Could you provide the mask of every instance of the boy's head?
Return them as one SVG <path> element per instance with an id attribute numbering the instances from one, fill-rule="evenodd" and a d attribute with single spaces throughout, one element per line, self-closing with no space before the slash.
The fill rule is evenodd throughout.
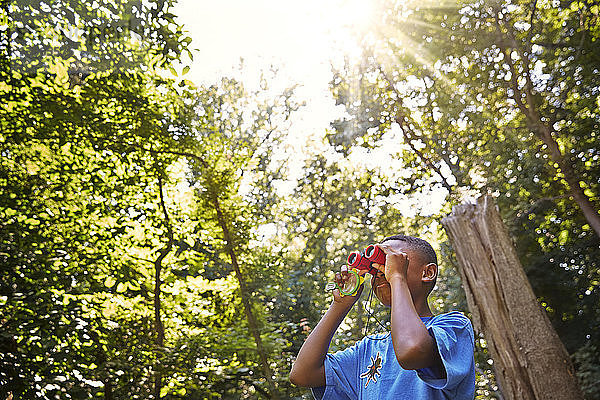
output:
<path id="1" fill-rule="evenodd" d="M 409 262 L 407 270 L 407 282 L 414 302 L 426 302 L 429 294 L 435 285 L 438 271 L 436 254 L 433 248 L 427 241 L 414 237 L 399 234 L 384 238 L 381 242 L 394 247 L 395 250 L 401 251 L 407 254 Z M 384 275 L 381 271 L 371 280 L 375 294 L 384 305 L 389 307 L 391 304 L 391 288 Z"/>

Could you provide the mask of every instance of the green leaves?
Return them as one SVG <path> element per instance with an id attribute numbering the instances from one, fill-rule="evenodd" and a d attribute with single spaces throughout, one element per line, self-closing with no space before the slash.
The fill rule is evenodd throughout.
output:
<path id="1" fill-rule="evenodd" d="M 421 233 L 443 243 L 435 216 L 416 208 L 416 200 L 430 195 L 434 186 L 444 187 L 449 194 L 440 214 L 468 195 L 489 191 L 496 193 L 534 287 L 568 348 L 576 353 L 583 382 L 593 382 L 595 360 L 588 355 L 598 344 L 598 242 L 563 186 L 564 172 L 558 172 L 519 102 L 532 101 L 542 118 L 554 128 L 560 149 L 578 174 L 584 193 L 593 199 L 598 190 L 597 121 L 597 10 L 585 3 L 552 7 L 540 2 L 532 15 L 529 3 L 500 4 L 464 3 L 459 7 L 420 8 L 409 11 L 410 4 L 391 4 L 385 32 L 395 33 L 374 43 L 359 66 L 339 71 L 332 79 L 332 93 L 349 113 L 325 134 L 333 150 L 309 156 L 291 193 L 281 188 L 292 179 L 280 148 L 297 108 L 293 87 L 274 95 L 265 76 L 261 91 L 251 91 L 231 78 L 197 89 L 183 78 L 175 81 L 156 75 L 157 68 L 175 71 L 174 63 L 191 43 L 170 11 L 173 2 L 104 2 L 98 7 L 65 1 L 51 4 L 16 2 L 11 12 L 2 14 L 8 28 L 2 40 L 0 134 L 0 384 L 22 398 L 73 397 L 149 398 L 158 390 L 164 397 L 187 398 L 266 397 L 276 389 L 286 399 L 303 394 L 286 381 L 291 361 L 330 300 L 322 287 L 350 252 L 394 232 Z M 433 302 L 438 309 L 465 307 L 449 248 L 441 247 L 446 260 Z M 340 347 L 361 336 L 365 315 L 357 308 L 332 343 Z M 356 155 L 369 159 L 395 144 L 389 167 L 353 166 Z M 530 86 L 533 97 L 513 95 Z M 184 66 L 179 75 L 188 75 L 190 66 Z M 265 374 L 263 355 L 272 373 Z M 481 364 L 488 360 L 482 345 Z M 535 78 L 527 83 L 527 67 Z"/>

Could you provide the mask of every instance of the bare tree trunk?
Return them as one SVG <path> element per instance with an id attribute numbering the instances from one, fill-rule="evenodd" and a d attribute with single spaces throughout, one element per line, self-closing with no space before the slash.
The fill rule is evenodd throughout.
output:
<path id="1" fill-rule="evenodd" d="M 568 353 L 552 326 L 545 312 L 539 305 L 528 281 L 507 230 L 491 197 L 482 195 L 475 204 L 465 204 L 455 207 L 450 215 L 443 219 L 442 223 L 451 241 L 459 262 L 459 269 L 476 330 L 486 337 L 495 366 L 497 377 L 506 400 L 574 400 L 583 399 Z"/>
<path id="2" fill-rule="evenodd" d="M 111 378 L 107 378 L 104 382 L 104 400 L 113 400 L 112 388 L 112 384 L 110 380 L 109 379 Z"/>
<path id="3" fill-rule="evenodd" d="M 154 303 L 155 325 L 156 340 L 155 343 L 160 350 L 164 345 L 164 326 L 161 319 L 161 282 L 162 262 L 171 250 L 173 243 L 173 233 L 164 199 L 162 178 L 159 175 L 158 181 L 160 206 L 163 212 L 166 231 L 168 241 L 163 249 L 159 253 L 159 255 L 154 262 L 155 274 Z M 154 399 L 160 399 L 160 394 L 162 387 L 162 376 L 158 368 L 159 361 L 157 361 L 156 369 L 154 373 Z"/>
<path id="4" fill-rule="evenodd" d="M 156 336 L 155 343 L 158 349 L 164 347 L 164 327 L 161 319 L 161 315 L 160 311 L 161 307 L 161 300 L 160 296 L 161 292 L 161 279 L 162 259 L 166 256 L 166 252 L 162 251 L 154 264 L 155 268 L 154 306 L 155 322 L 155 330 Z M 160 394 L 162 386 L 162 377 L 160 372 L 158 369 L 160 363 L 157 359 L 156 364 L 156 368 L 154 374 L 154 399 L 160 399 Z"/>
<path id="5" fill-rule="evenodd" d="M 254 338 L 257 349 L 262 365 L 264 374 L 270 389 L 270 399 L 279 400 L 279 395 L 273 378 L 273 373 L 269 365 L 266 351 L 263 345 L 258 326 L 258 322 L 252 311 L 250 300 L 250 296 L 246 288 L 243 275 L 239 267 L 237 256 L 233 248 L 233 243 L 227 222 L 220 205 L 218 194 L 214 194 L 211 200 L 216 212 L 219 225 L 221 227 L 227 247 L 227 252 L 231 259 L 233 268 L 240 287 L 241 298 L 251 334 Z M 148 149 L 143 146 L 134 144 L 128 144 L 134 147 L 140 148 L 149 152 L 156 154 L 171 154 L 191 158 L 197 161 L 206 169 L 210 170 L 209 164 L 200 156 L 192 153 L 179 151 L 157 151 L 152 149 Z M 159 176 L 161 203 L 170 240 L 167 247 L 162 251 L 169 250 L 155 262 L 155 266 L 159 266 L 163 259 L 171 249 L 173 242 L 173 236 L 169 218 L 164 202 L 162 190 L 162 182 Z M 157 272 L 155 291 L 155 317 L 157 324 L 164 336 L 164 329 L 160 320 L 160 267 L 154 271 Z M 155 375 L 155 396 L 159 399 L 161 380 L 160 374 Z"/>
<path id="6" fill-rule="evenodd" d="M 589 198 L 585 193 L 580 180 L 573 166 L 565 156 L 563 155 L 551 129 L 547 125 L 540 123 L 539 131 L 539 135 L 547 146 L 549 152 L 552 158 L 558 165 L 560 170 L 563 174 L 565 180 L 569 191 L 572 195 L 575 201 L 579 206 L 584 216 L 594 231 L 600 238 L 600 215 Z"/>
<path id="7" fill-rule="evenodd" d="M 279 395 L 273 377 L 273 373 L 269 365 L 267 354 L 261 339 L 257 319 L 252 311 L 249 294 L 245 284 L 244 278 L 239 266 L 237 255 L 233 248 L 233 243 L 226 219 L 222 211 L 217 197 L 215 195 L 213 202 L 217 216 L 218 221 L 223 233 L 226 244 L 226 249 L 231 259 L 232 264 L 240 289 L 242 304 L 243 304 L 250 332 L 253 335 L 265 377 L 270 389 L 270 399 L 279 400 Z"/>
<path id="8" fill-rule="evenodd" d="M 516 103 L 519 109 L 527 119 L 527 125 L 546 145 L 551 159 L 558 165 L 557 172 L 562 172 L 563 176 L 562 182 L 581 210 L 590 227 L 595 231 L 596 235 L 600 237 L 600 215 L 589 196 L 585 193 L 581 179 L 577 174 L 573 166 L 561 150 L 556 138 L 556 133 L 551 124 L 545 123 L 539 112 L 534 98 L 535 98 L 529 65 L 531 61 L 524 52 L 522 47 L 511 32 L 511 28 L 505 25 L 504 28 L 507 32 L 507 39 L 499 35 L 499 47 L 503 50 L 504 58 L 509 66 L 511 73 L 510 87 L 513 93 L 512 98 Z M 518 50 L 522 60 L 522 72 L 520 72 L 510 56 L 512 49 Z M 496 11 L 496 23 L 499 33 L 503 31 L 500 21 L 500 10 Z M 518 77 L 525 77 L 526 86 L 521 87 L 518 82 Z M 512 47 L 507 47 L 506 42 Z M 531 7 L 535 9 L 535 4 Z"/>

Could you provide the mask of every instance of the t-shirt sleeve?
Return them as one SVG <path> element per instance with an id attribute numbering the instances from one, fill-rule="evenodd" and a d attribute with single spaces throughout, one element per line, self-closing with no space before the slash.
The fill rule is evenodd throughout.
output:
<path id="1" fill-rule="evenodd" d="M 312 388 L 312 392 L 315 399 L 338 399 L 342 400 L 351 399 L 356 399 L 358 396 L 358 383 L 359 345 L 358 343 L 346 349 L 332 354 L 327 354 L 324 364 L 326 379 L 326 386 L 314 388 Z"/>
<path id="2" fill-rule="evenodd" d="M 437 389 L 451 390 L 458 386 L 461 382 L 471 376 L 474 366 L 474 338 L 473 329 L 469 319 L 462 314 L 457 312 L 452 312 L 432 322 L 428 329 L 435 341 L 445 370 L 445 377 L 429 368 L 417 370 L 417 374 L 425 383 Z"/>

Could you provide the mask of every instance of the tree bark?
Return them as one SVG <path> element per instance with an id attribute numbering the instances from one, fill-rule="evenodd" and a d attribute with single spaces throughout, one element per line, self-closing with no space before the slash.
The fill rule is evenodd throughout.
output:
<path id="1" fill-rule="evenodd" d="M 113 400 L 112 388 L 112 384 L 110 380 L 109 379 L 111 378 L 107 378 L 104 382 L 104 400 Z"/>
<path id="2" fill-rule="evenodd" d="M 239 266 L 237 255 L 233 248 L 233 242 L 226 219 L 221 209 L 219 199 L 214 195 L 213 201 L 218 221 L 223 233 L 226 244 L 226 250 L 230 256 L 232 265 L 239 285 L 242 302 L 248 323 L 250 332 L 254 338 L 255 342 L 266 380 L 270 389 L 270 399 L 279 400 L 279 395 L 273 377 L 273 373 L 269 365 L 267 354 L 261 339 L 257 320 L 252 310 L 250 300 L 250 295 L 246 287 L 243 275 Z"/>
<path id="3" fill-rule="evenodd" d="M 552 326 L 545 312 L 539 305 L 523 269 L 507 230 L 491 197 L 482 195 L 475 204 L 465 204 L 455 207 L 450 215 L 441 220 L 458 258 L 460 273 L 476 331 L 482 333 L 487 338 L 490 352 L 494 361 L 497 378 L 506 400 L 583 400 L 568 353 Z"/>

